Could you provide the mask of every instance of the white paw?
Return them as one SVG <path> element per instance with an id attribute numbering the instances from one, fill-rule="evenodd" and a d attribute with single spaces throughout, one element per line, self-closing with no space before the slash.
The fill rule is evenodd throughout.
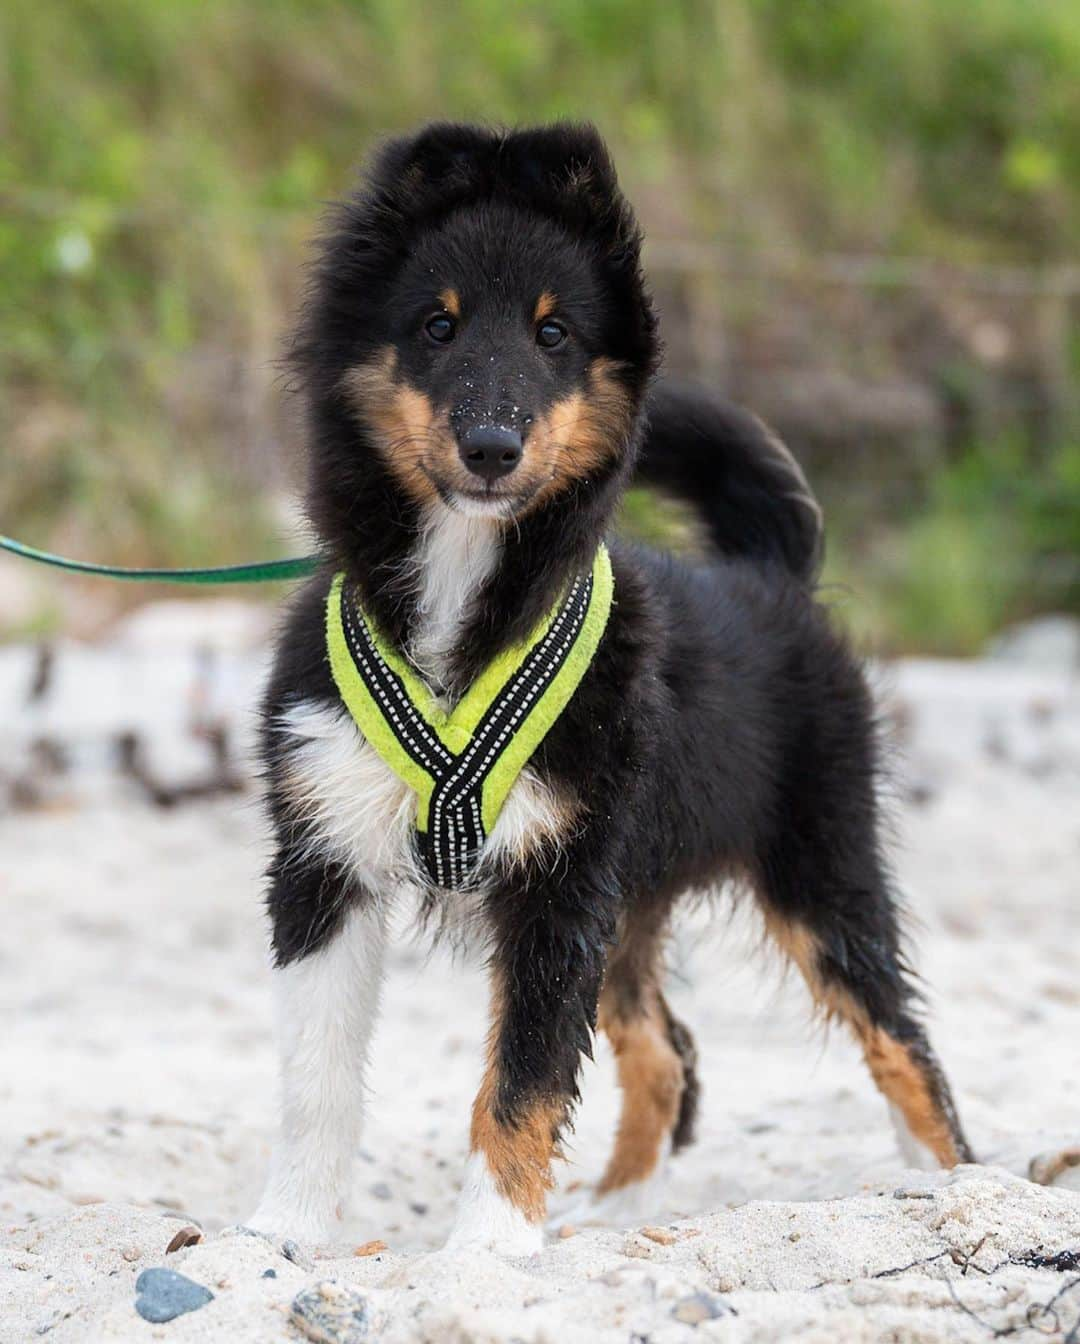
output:
<path id="1" fill-rule="evenodd" d="M 272 1204 L 262 1204 L 236 1231 L 256 1233 L 272 1241 L 292 1240 L 304 1246 L 316 1246 L 326 1243 L 332 1236 L 334 1220 L 317 1217 L 308 1212 L 295 1209 L 288 1209 Z"/>
<path id="2" fill-rule="evenodd" d="M 496 1232 L 482 1226 L 456 1224 L 445 1244 L 444 1251 L 450 1254 L 456 1254 L 468 1251 L 485 1250 L 509 1257 L 526 1257 L 539 1253 L 545 1244 L 542 1225 L 528 1223 L 522 1220 L 521 1224 L 510 1229 Z"/>
<path id="3" fill-rule="evenodd" d="M 506 1256 L 528 1256 L 536 1253 L 543 1247 L 543 1229 L 541 1224 L 530 1222 L 520 1210 L 500 1193 L 482 1155 L 474 1152 L 469 1158 L 464 1177 L 456 1221 L 444 1248 L 449 1252 L 478 1249 L 487 1249 Z"/>
<path id="4" fill-rule="evenodd" d="M 547 1225 L 553 1230 L 564 1224 L 579 1226 L 595 1225 L 621 1229 L 639 1226 L 659 1216 L 665 1210 L 668 1161 L 670 1156 L 670 1139 L 665 1139 L 653 1171 L 643 1179 L 601 1194 L 591 1187 L 563 1197 L 562 1205 Z"/>
<path id="5" fill-rule="evenodd" d="M 941 1164 L 931 1150 L 916 1138 L 908 1127 L 901 1110 L 890 1102 L 889 1111 L 901 1156 L 908 1168 L 923 1171 L 940 1171 Z"/>

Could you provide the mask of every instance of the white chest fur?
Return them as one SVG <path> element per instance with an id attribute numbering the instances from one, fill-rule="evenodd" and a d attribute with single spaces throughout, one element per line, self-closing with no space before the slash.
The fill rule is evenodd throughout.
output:
<path id="1" fill-rule="evenodd" d="M 286 768 L 288 790 L 299 815 L 311 824 L 321 858 L 330 858 L 352 871 L 363 885 L 380 895 L 402 887 L 425 888 L 429 881 L 415 854 L 416 796 L 370 746 L 344 707 L 302 702 L 284 712 L 280 724 L 294 744 Z M 440 681 L 444 660 L 460 634 L 470 604 L 498 560 L 499 544 L 498 520 L 490 516 L 473 516 L 439 506 L 429 517 L 409 562 L 416 578 L 418 627 L 410 653 L 419 670 L 434 682 Z M 482 862 L 490 871 L 519 862 L 540 849 L 550 850 L 553 858 L 573 819 L 573 810 L 527 766 L 516 781 L 485 844 Z"/>
<path id="2" fill-rule="evenodd" d="M 286 788 L 299 816 L 310 824 L 318 857 L 342 864 L 372 893 L 383 897 L 404 888 L 423 889 L 429 881 L 415 854 L 416 796 L 365 739 L 345 708 L 303 701 L 283 713 L 279 723 L 293 743 L 286 765 Z M 553 861 L 573 819 L 573 810 L 528 766 L 513 784 L 484 847 L 482 863 L 490 872 L 519 863 L 539 850 L 550 851 Z"/>
<path id="3" fill-rule="evenodd" d="M 417 667 L 435 681 L 441 680 L 443 661 L 459 636 L 470 603 L 494 568 L 499 554 L 499 524 L 497 518 L 463 514 L 440 505 L 428 516 L 417 547 L 409 562 L 414 568 L 417 597 L 418 626 L 410 652 Z"/>

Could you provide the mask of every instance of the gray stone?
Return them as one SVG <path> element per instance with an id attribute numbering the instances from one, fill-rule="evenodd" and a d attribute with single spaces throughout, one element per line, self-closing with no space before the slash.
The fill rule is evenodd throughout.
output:
<path id="1" fill-rule="evenodd" d="M 285 1259 L 305 1270 L 311 1270 L 314 1266 L 313 1259 L 294 1240 L 286 1239 L 281 1245 L 281 1253 Z"/>
<path id="2" fill-rule="evenodd" d="M 373 1338 L 379 1324 L 368 1296 L 358 1290 L 334 1280 L 327 1280 L 301 1291 L 292 1302 L 290 1319 L 308 1338 L 320 1344 L 358 1344 Z"/>
<path id="3" fill-rule="evenodd" d="M 723 1298 L 704 1291 L 701 1291 L 680 1299 L 672 1310 L 672 1317 L 685 1324 L 696 1326 L 706 1321 L 728 1315 L 736 1314 L 730 1304 Z"/>
<path id="4" fill-rule="evenodd" d="M 214 1294 L 206 1288 L 183 1275 L 160 1266 L 142 1270 L 136 1281 L 136 1296 L 135 1308 L 139 1315 L 149 1322 L 163 1323 L 200 1308 L 213 1300 Z"/>

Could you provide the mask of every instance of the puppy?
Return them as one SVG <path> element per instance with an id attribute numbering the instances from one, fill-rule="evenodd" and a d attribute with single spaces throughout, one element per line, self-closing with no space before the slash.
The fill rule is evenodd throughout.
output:
<path id="1" fill-rule="evenodd" d="M 813 597 L 821 546 L 820 512 L 796 463 L 756 420 L 705 394 L 653 384 L 658 329 L 640 266 L 640 234 L 601 139 L 586 125 L 512 132 L 436 124 L 382 148 L 358 192 L 337 209 L 319 252 L 293 359 L 308 407 L 309 513 L 326 555 L 326 571 L 299 595 L 281 637 L 264 711 L 263 748 L 276 841 L 268 894 L 279 997 L 284 1115 L 266 1190 L 252 1226 L 318 1243 L 338 1227 L 365 1106 L 365 1061 L 378 1005 L 389 914 L 410 893 L 437 919 L 463 909 L 488 954 L 492 1023 L 452 1244 L 526 1255 L 540 1246 L 552 1163 L 578 1094 L 579 1065 L 599 1028 L 613 1044 L 623 1096 L 622 1120 L 595 1201 L 611 1217 L 693 1133 L 698 1095 L 693 1039 L 663 998 L 665 934 L 681 895 L 734 878 L 752 889 L 773 942 L 800 970 L 822 1012 L 850 1027 L 912 1153 L 947 1166 L 972 1158 L 945 1080 L 919 1020 L 880 839 L 874 707 L 859 664 Z M 707 560 L 688 562 L 609 536 L 620 495 L 634 474 L 695 503 L 711 544 Z"/>

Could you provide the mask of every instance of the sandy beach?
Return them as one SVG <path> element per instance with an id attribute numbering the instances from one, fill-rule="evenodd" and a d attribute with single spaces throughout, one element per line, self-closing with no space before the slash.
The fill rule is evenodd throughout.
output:
<path id="1" fill-rule="evenodd" d="M 297 1293 L 327 1279 L 366 1293 L 376 1337 L 392 1341 L 620 1341 L 891 1341 L 1080 1339 L 1080 1265 L 1060 1252 L 1080 1253 L 1080 1167 L 1043 1186 L 1026 1181 L 1031 1159 L 1080 1143 L 1080 679 L 1007 661 L 898 663 L 876 674 L 905 751 L 893 785 L 899 875 L 927 988 L 931 1024 L 982 1165 L 933 1174 L 904 1170 L 885 1111 L 849 1041 L 810 1024 L 806 991 L 759 950 L 759 930 L 724 894 L 686 913 L 672 945 L 672 1006 L 698 1036 L 705 1100 L 698 1144 L 676 1159 L 645 1223 L 629 1228 L 559 1227 L 558 1208 L 601 1171 L 615 1116 L 614 1070 L 605 1044 L 589 1067 L 547 1248 L 529 1261 L 441 1254 L 465 1155 L 469 1104 L 479 1076 L 487 1004 L 480 966 L 400 936 L 374 1052 L 370 1120 L 357 1168 L 347 1243 L 283 1249 L 259 1237 L 223 1233 L 253 1210 L 274 1127 L 275 1066 L 260 876 L 267 850 L 254 787 L 164 809 L 114 767 L 117 736 L 136 734 L 155 778 L 175 783 L 202 777 L 212 760 L 192 721 L 227 724 L 233 769 L 250 776 L 251 703 L 265 664 L 262 613 L 174 605 L 137 614 L 104 645 L 59 647 L 46 694 L 26 703 L 37 664 L 32 648 L 0 649 L 0 1010 L 0 1341 L 259 1341 L 303 1339 L 288 1315 Z M 210 1290 L 212 1301 L 163 1325 L 145 1322 L 134 1309 L 139 1272 L 165 1265 Z M 183 1225 L 198 1224 L 204 1240 L 166 1255 L 168 1243 Z M 58 770 L 40 741 L 64 744 L 68 769 Z"/>

